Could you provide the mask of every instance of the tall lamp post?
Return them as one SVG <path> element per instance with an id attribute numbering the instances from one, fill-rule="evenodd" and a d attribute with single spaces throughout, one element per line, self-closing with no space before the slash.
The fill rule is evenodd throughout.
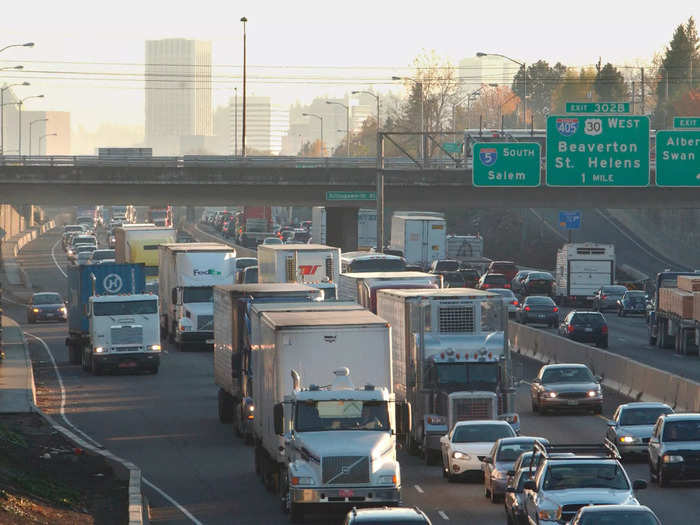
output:
<path id="1" fill-rule="evenodd" d="M 349 125 L 350 113 L 349 106 L 339 102 L 331 101 L 327 100 L 325 104 L 334 105 L 338 105 L 342 107 L 346 110 L 346 131 L 347 153 L 347 157 L 350 157 L 350 132 Z"/>
<path id="2" fill-rule="evenodd" d="M 24 81 L 26 82 L 11 84 L 4 87 L 0 88 L 0 155 L 4 155 L 4 124 L 5 126 L 4 117 L 4 106 L 6 105 L 4 102 L 4 92 L 8 89 L 18 86 L 29 86 L 31 83 Z"/>
<path id="3" fill-rule="evenodd" d="M 44 118 L 42 119 L 38 119 L 34 120 L 29 123 L 29 154 L 31 157 L 32 153 L 32 125 L 38 122 L 47 122 L 49 118 Z"/>
<path id="4" fill-rule="evenodd" d="M 325 157 L 324 153 L 325 149 L 324 147 L 323 132 L 323 118 L 321 115 L 310 113 L 302 113 L 302 116 L 308 117 L 312 117 L 316 118 L 320 120 L 320 138 L 321 142 L 320 149 L 321 157 Z"/>
<path id="5" fill-rule="evenodd" d="M 34 47 L 34 43 L 32 42 L 26 42 L 28 43 L 18 44 L 14 44 L 5 46 L 1 48 L 0 47 L 0 52 L 2 52 L 6 50 L 7 49 L 15 47 Z"/>
<path id="6" fill-rule="evenodd" d="M 234 87 L 234 156 L 238 155 L 238 102 L 237 87 Z"/>
<path id="7" fill-rule="evenodd" d="M 19 108 L 18 121 L 18 155 L 21 156 L 22 152 L 21 144 L 22 132 L 22 108 L 24 101 L 35 98 L 43 98 L 46 96 L 42 93 L 41 95 L 29 96 L 19 100 L 17 104 Z"/>
<path id="8" fill-rule="evenodd" d="M 376 99 L 377 109 L 377 131 L 379 131 L 381 126 L 380 121 L 380 100 L 379 95 L 374 93 L 370 91 L 362 90 L 358 90 L 350 92 L 354 95 L 359 94 L 366 94 L 371 96 Z"/>
<path id="9" fill-rule="evenodd" d="M 524 86 L 523 109 L 523 119 L 524 127 L 527 127 L 527 68 L 525 62 L 521 62 L 510 57 L 501 54 L 495 53 L 491 53 L 477 52 L 475 56 L 479 57 L 492 56 L 496 56 L 510 61 L 520 66 L 524 71 Z"/>
<path id="10" fill-rule="evenodd" d="M 247 40 L 246 27 L 247 19 L 244 15 L 240 20 L 243 24 L 243 86 L 242 109 L 242 156 L 246 157 L 246 90 L 247 68 Z"/>
<path id="11" fill-rule="evenodd" d="M 425 125 L 424 120 L 424 99 L 423 82 L 410 77 L 406 77 L 392 76 L 392 80 L 396 81 L 401 80 L 407 80 L 412 82 L 418 86 L 420 91 L 420 129 L 421 133 L 420 148 L 420 158 L 424 161 L 425 155 L 425 137 L 421 134 L 423 134 Z"/>
<path id="12" fill-rule="evenodd" d="M 498 83 L 490 83 L 483 85 L 479 88 L 472 92 L 467 95 L 458 102 L 454 104 L 452 109 L 453 125 L 453 130 L 456 134 L 456 107 L 462 103 L 466 100 L 467 102 L 467 124 L 466 128 L 469 129 L 469 114 L 470 104 L 471 100 L 477 98 L 482 90 L 486 87 L 498 87 Z"/>
<path id="13" fill-rule="evenodd" d="M 39 137 L 38 148 L 40 153 L 41 147 L 41 141 L 47 137 L 51 136 L 55 136 L 59 135 L 55 132 L 53 133 L 45 134 Z"/>

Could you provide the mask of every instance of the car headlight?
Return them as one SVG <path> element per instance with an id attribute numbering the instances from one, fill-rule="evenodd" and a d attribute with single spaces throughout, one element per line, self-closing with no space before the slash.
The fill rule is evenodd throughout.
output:
<path id="1" fill-rule="evenodd" d="M 557 394 L 559 393 L 552 391 L 548 392 L 545 392 L 545 396 L 551 398 L 555 398 L 559 395 Z"/>
<path id="2" fill-rule="evenodd" d="M 105 353 L 105 348 L 100 346 L 94 348 L 94 353 Z"/>
<path id="3" fill-rule="evenodd" d="M 153 344 L 155 345 L 151 345 L 148 347 L 150 351 L 159 352 L 161 351 L 161 345 L 159 344 Z"/>
<path id="4" fill-rule="evenodd" d="M 379 484 L 384 485 L 396 485 L 397 483 L 397 477 L 394 473 L 394 475 L 383 475 L 379 477 Z"/>
<path id="5" fill-rule="evenodd" d="M 35 313 L 39 313 L 40 311 L 40 309 L 38 308 L 33 308 L 33 312 Z"/>
<path id="6" fill-rule="evenodd" d="M 67 312 L 67 311 L 66 307 L 61 307 L 60 310 L 61 313 L 66 314 Z"/>
<path id="7" fill-rule="evenodd" d="M 557 507 L 556 509 L 546 510 L 541 510 L 537 513 L 540 520 L 548 520 L 553 521 L 561 519 L 561 507 Z"/>
<path id="8" fill-rule="evenodd" d="M 452 457 L 455 459 L 463 459 L 468 460 L 470 459 L 470 455 L 468 454 L 457 451 L 456 451 L 452 453 Z"/>
<path id="9" fill-rule="evenodd" d="M 291 484 L 295 486 L 300 485 L 312 485 L 313 483 L 313 478 L 309 476 L 294 476 L 291 480 Z"/>
<path id="10" fill-rule="evenodd" d="M 619 442 L 623 444 L 631 444 L 639 441 L 639 438 L 638 438 L 631 436 L 622 436 L 620 437 L 619 438 Z"/>
<path id="11" fill-rule="evenodd" d="M 595 397 L 599 395 L 600 395 L 600 391 L 596 390 L 591 390 L 587 392 L 588 397 Z"/>
<path id="12" fill-rule="evenodd" d="M 664 455 L 663 458 L 663 462 L 666 463 L 676 463 L 683 462 L 684 460 L 683 456 L 677 455 Z"/>

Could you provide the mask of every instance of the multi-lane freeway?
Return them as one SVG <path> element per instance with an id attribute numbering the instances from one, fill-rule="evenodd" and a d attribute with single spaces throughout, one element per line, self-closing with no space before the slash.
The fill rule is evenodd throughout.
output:
<path id="1" fill-rule="evenodd" d="M 217 389 L 214 384 L 211 352 L 180 353 L 170 346 L 163 357 L 159 375 L 111 375 L 95 377 L 82 371 L 79 365 L 69 365 L 65 344 L 66 324 L 27 325 L 23 307 L 10 303 L 5 309 L 30 333 L 31 357 L 39 379 L 40 403 L 45 410 L 56 413 L 60 412 L 61 388 L 49 354 L 55 359 L 65 393 L 65 415 L 69 421 L 97 442 L 140 466 L 147 481 L 146 493 L 151 505 L 151 516 L 154 523 L 182 524 L 189 523 L 226 524 L 287 523 L 278 501 L 264 489 L 255 476 L 251 449 L 234 437 L 231 427 L 219 424 L 216 408 Z M 403 500 L 406 505 L 417 505 L 427 512 L 434 524 L 449 521 L 459 523 L 500 524 L 505 520 L 502 505 L 492 505 L 483 495 L 483 485 L 475 482 L 449 484 L 442 478 L 439 467 L 427 467 L 420 459 L 401 453 Z M 604 417 L 587 414 L 542 416 L 531 413 L 527 385 L 524 381 L 518 388 L 517 406 L 522 418 L 522 434 L 545 436 L 555 442 L 600 442 L 606 427 Z M 610 350 L 687 374 L 697 374 L 698 359 L 691 357 L 683 359 L 647 346 L 644 320 L 608 316 L 610 331 Z M 58 232 L 52 232 L 25 246 L 20 260 L 36 290 L 66 292 L 65 269 L 67 262 L 61 249 Z M 649 490 L 639 492 L 639 499 L 654 509 L 665 524 L 686 523 L 696 515 L 697 505 L 693 498 L 698 485 L 686 485 L 664 490 L 650 484 Z M 528 381 L 536 374 L 539 363 L 516 357 L 514 368 L 519 380 Z M 631 479 L 649 479 L 646 463 L 626 464 Z M 611 414 L 617 404 L 625 399 L 607 391 L 603 416 Z M 338 518 L 320 517 L 318 523 L 341 522 Z"/>

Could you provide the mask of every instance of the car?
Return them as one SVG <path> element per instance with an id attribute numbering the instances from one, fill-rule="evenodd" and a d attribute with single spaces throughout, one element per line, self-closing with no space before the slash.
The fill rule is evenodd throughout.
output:
<path id="1" fill-rule="evenodd" d="M 506 437 L 517 437 L 514 429 L 508 422 L 501 420 L 473 420 L 457 422 L 449 433 L 440 438 L 443 476 L 453 482 L 457 477 L 482 472 L 483 466 L 482 462 L 498 439 Z"/>
<path id="2" fill-rule="evenodd" d="M 93 252 L 89 251 L 82 251 L 77 254 L 74 263 L 79 266 L 84 265 L 88 265 L 92 264 L 91 260 Z"/>
<path id="3" fill-rule="evenodd" d="M 515 437 L 502 438 L 497 441 L 487 456 L 483 459 L 484 481 L 484 494 L 492 503 L 496 503 L 502 499 L 505 495 L 506 483 L 508 476 L 508 472 L 512 470 L 515 463 L 521 454 L 532 449 L 535 440 L 539 440 L 545 443 L 550 443 L 545 438 L 524 436 Z"/>
<path id="4" fill-rule="evenodd" d="M 489 265 L 486 273 L 493 273 L 502 274 L 506 277 L 509 287 L 512 280 L 518 272 L 518 269 L 514 262 L 510 261 L 492 261 Z"/>
<path id="5" fill-rule="evenodd" d="M 603 394 L 600 384 L 600 377 L 594 376 L 586 365 L 574 363 L 565 364 L 551 364 L 542 366 L 537 376 L 532 382 L 530 390 L 531 404 L 533 412 L 540 412 L 544 414 L 547 410 L 576 409 L 582 408 L 591 410 L 598 415 L 602 412 Z"/>
<path id="6" fill-rule="evenodd" d="M 624 317 L 628 314 L 646 315 L 648 295 L 646 292 L 639 290 L 627 290 L 624 294 L 617 302 L 617 311 L 619 317 Z"/>
<path id="7" fill-rule="evenodd" d="M 572 519 L 581 507 L 589 505 L 618 505 L 639 506 L 635 491 L 647 488 L 645 480 L 636 480 L 632 483 L 620 462 L 617 449 L 610 444 L 596 445 L 544 445 L 535 441 L 534 450 L 542 454 L 543 458 L 537 468 L 529 467 L 530 477 L 523 485 L 523 499 L 527 521 L 541 525 L 560 525 Z M 552 457 L 550 453 L 556 451 L 576 452 L 570 457 Z"/>
<path id="8" fill-rule="evenodd" d="M 405 264 L 403 271 L 412 272 L 424 272 L 424 268 L 422 266 L 413 264 Z"/>
<path id="9" fill-rule="evenodd" d="M 442 260 L 436 260 L 432 262 L 429 269 L 429 273 L 455 272 L 459 270 L 459 262 L 455 260 L 444 259 Z"/>
<path id="10" fill-rule="evenodd" d="M 587 505 L 580 508 L 572 520 L 568 522 L 568 525 L 616 525 L 620 524 L 633 525 L 661 525 L 659 518 L 647 506 L 641 505 L 636 506 L 626 505 Z"/>
<path id="11" fill-rule="evenodd" d="M 56 321 L 65 322 L 67 319 L 67 311 L 66 304 L 59 293 L 52 292 L 34 293 L 27 305 L 27 317 L 28 323 L 33 324 L 39 321 Z"/>
<path id="12" fill-rule="evenodd" d="M 432 523 L 426 514 L 417 507 L 410 508 L 406 507 L 384 507 L 382 508 L 369 508 L 361 509 L 353 508 L 345 517 L 344 525 L 358 525 L 373 524 L 396 525 L 430 525 Z"/>
<path id="13" fill-rule="evenodd" d="M 515 315 L 516 321 L 525 324 L 544 324 L 551 328 L 558 326 L 560 316 L 559 309 L 555 302 L 549 296 L 527 296 L 518 306 Z"/>
<path id="14" fill-rule="evenodd" d="M 81 253 L 86 253 L 88 258 L 96 249 L 96 246 L 91 244 L 78 244 L 72 248 L 68 255 L 68 259 L 73 262 L 77 264 L 77 260 Z M 87 260 L 83 255 L 83 260 L 84 264 Z"/>
<path id="15" fill-rule="evenodd" d="M 510 289 L 500 288 L 488 288 L 489 292 L 492 292 L 501 295 L 506 306 L 508 311 L 509 316 L 515 316 L 518 309 L 519 303 L 518 299 L 515 295 Z"/>
<path id="16" fill-rule="evenodd" d="M 83 233 L 83 229 L 81 225 L 74 224 L 72 225 L 65 225 L 64 228 L 62 238 L 62 245 L 64 249 L 70 241 L 72 234 L 79 233 Z"/>
<path id="17" fill-rule="evenodd" d="M 284 244 L 284 243 L 281 238 L 277 237 L 268 237 L 263 240 L 262 244 L 265 245 L 279 245 Z"/>
<path id="18" fill-rule="evenodd" d="M 521 292 L 522 283 L 529 273 L 534 270 L 520 270 L 513 278 L 511 281 L 511 287 L 514 292 L 519 293 Z"/>
<path id="19" fill-rule="evenodd" d="M 239 277 L 240 275 L 240 284 L 258 283 L 258 266 L 249 266 L 240 271 Z"/>
<path id="20" fill-rule="evenodd" d="M 526 296 L 535 295 L 552 297 L 555 293 L 554 288 L 554 278 L 549 272 L 533 272 L 528 273 L 521 284 L 521 295 Z"/>
<path id="21" fill-rule="evenodd" d="M 648 452 L 648 444 L 652 434 L 654 425 L 661 415 L 673 413 L 673 409 L 668 404 L 657 402 L 632 402 L 619 405 L 616 409 L 612 418 L 608 422 L 608 427 L 605 437 L 616 445 L 623 458 L 632 455 L 641 455 L 645 456 Z"/>
<path id="22" fill-rule="evenodd" d="M 93 251 L 90 258 L 90 264 L 98 264 L 115 263 L 116 260 L 115 251 L 114 249 L 98 249 Z"/>
<path id="23" fill-rule="evenodd" d="M 560 324 L 558 331 L 560 336 L 581 342 L 593 342 L 599 347 L 604 349 L 608 347 L 608 327 L 604 316 L 599 312 L 574 310 L 568 313 Z"/>
<path id="24" fill-rule="evenodd" d="M 480 275 L 477 269 L 471 268 L 461 268 L 457 271 L 462 275 L 465 283 L 465 287 L 470 288 L 475 288 L 480 280 Z"/>
<path id="25" fill-rule="evenodd" d="M 465 288 L 465 283 L 461 273 L 457 271 L 443 271 L 434 273 L 442 276 L 443 288 Z"/>
<path id="26" fill-rule="evenodd" d="M 505 489 L 504 504 L 507 522 L 508 525 L 527 525 L 527 521 L 523 499 L 524 483 L 530 479 L 529 470 L 525 469 L 521 469 L 507 480 Z"/>
<path id="27" fill-rule="evenodd" d="M 607 286 L 603 286 L 596 291 L 593 300 L 593 308 L 598 311 L 603 311 L 607 309 L 616 309 L 618 301 L 628 291 L 626 287 L 621 285 L 609 285 Z"/>
<path id="28" fill-rule="evenodd" d="M 477 286 L 478 289 L 486 290 L 492 288 L 510 288 L 510 280 L 507 279 L 505 275 L 496 273 L 486 273 L 482 275 Z"/>
<path id="29" fill-rule="evenodd" d="M 649 466 L 650 478 L 658 483 L 659 487 L 667 487 L 675 480 L 700 480 L 700 413 L 684 413 L 661 415 L 654 426 L 648 446 Z"/>
<path id="30" fill-rule="evenodd" d="M 252 266 L 257 266 L 258 262 L 256 257 L 237 257 L 235 263 L 235 281 L 237 284 L 241 284 L 242 273 L 245 268 Z"/>

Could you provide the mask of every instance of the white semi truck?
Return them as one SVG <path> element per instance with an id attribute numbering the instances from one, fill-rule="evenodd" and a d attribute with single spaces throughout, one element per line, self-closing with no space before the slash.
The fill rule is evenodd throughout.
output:
<path id="1" fill-rule="evenodd" d="M 296 283 L 305 284 L 322 290 L 324 294 L 324 300 L 337 300 L 337 285 L 340 268 L 340 249 L 318 244 L 308 244 L 304 245 L 259 245 L 257 249 L 258 267 L 258 282 L 263 283 Z"/>
<path id="2" fill-rule="evenodd" d="M 391 228 L 391 241 L 390 246 L 391 250 L 403 256 L 408 264 L 420 266 L 426 270 L 434 260 L 445 259 L 446 255 L 446 220 L 442 214 L 429 212 L 395 212 L 392 217 Z"/>
<path id="3" fill-rule="evenodd" d="M 383 289 L 411 289 L 442 288 L 442 276 L 438 274 L 432 274 L 420 272 L 400 271 L 402 272 L 378 272 L 344 273 L 339 276 L 339 299 L 345 301 L 353 301 L 357 302 L 373 312 L 377 312 L 377 291 Z"/>
<path id="4" fill-rule="evenodd" d="M 213 285 L 234 284 L 236 261 L 236 251 L 229 246 L 218 243 L 176 243 L 159 245 L 159 294 L 161 306 L 161 328 L 170 341 L 176 344 L 179 350 L 183 350 L 188 346 L 213 345 Z"/>
<path id="5" fill-rule="evenodd" d="M 564 305 L 591 304 L 594 298 L 595 292 L 602 286 L 610 285 L 615 283 L 615 252 L 614 245 L 593 243 L 577 243 L 565 244 L 557 252 L 555 277 L 556 295 L 557 301 Z"/>
<path id="6" fill-rule="evenodd" d="M 392 351 L 394 389 L 398 400 L 405 400 L 411 404 L 412 430 L 406 436 L 406 448 L 412 452 L 422 451 L 428 465 L 440 456 L 440 437 L 446 434 L 454 423 L 461 420 L 505 418 L 519 432 L 519 417 L 514 411 L 514 391 L 512 384 L 509 347 L 504 341 L 504 331 L 507 321 L 500 295 L 480 290 L 451 288 L 447 289 L 380 290 L 377 295 L 377 314 L 392 325 Z"/>
<path id="7" fill-rule="evenodd" d="M 377 218 L 376 209 L 358 209 L 357 231 L 357 250 L 369 250 L 376 247 L 377 224 Z M 311 232 L 312 242 L 319 244 L 326 244 L 326 208 L 322 206 L 316 206 L 312 208 L 312 223 Z"/>
<path id="8" fill-rule="evenodd" d="M 392 386 L 392 368 L 389 327 L 385 321 L 365 310 L 343 311 L 326 310 L 310 312 L 267 312 L 262 314 L 260 325 L 260 341 L 256 351 L 252 351 L 253 395 L 255 406 L 254 434 L 256 470 L 269 488 L 278 489 L 283 509 L 289 512 L 293 521 L 301 521 L 306 513 L 314 509 L 322 511 L 337 505 L 397 505 L 400 500 L 401 476 L 396 454 L 396 409 Z M 360 388 L 356 390 L 350 379 L 348 368 Z"/>

